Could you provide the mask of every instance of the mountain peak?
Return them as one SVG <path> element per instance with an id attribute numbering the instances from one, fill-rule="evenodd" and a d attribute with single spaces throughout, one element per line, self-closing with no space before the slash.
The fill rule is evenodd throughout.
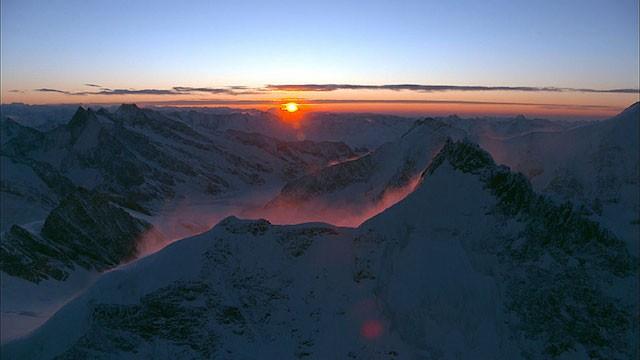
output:
<path id="1" fill-rule="evenodd" d="M 120 105 L 116 111 L 117 114 L 134 114 L 140 111 L 141 109 L 134 103 L 124 103 Z"/>
<path id="2" fill-rule="evenodd" d="M 95 113 L 90 109 L 86 109 L 81 106 L 79 106 L 72 118 L 67 125 L 72 131 L 82 128 L 88 122 L 91 117 L 95 117 Z"/>
<path id="3" fill-rule="evenodd" d="M 495 166 L 495 163 L 490 155 L 478 145 L 467 140 L 458 141 L 454 141 L 450 138 L 448 138 L 441 150 L 434 158 L 432 162 L 425 171 L 425 175 L 431 175 L 446 159 L 455 168 L 463 172 L 470 172 L 474 173 L 482 169 Z"/>
<path id="4" fill-rule="evenodd" d="M 69 123 L 70 124 L 79 121 L 84 118 L 86 118 L 88 114 L 88 110 L 81 106 L 79 106 L 73 116 Z"/>
<path id="5" fill-rule="evenodd" d="M 421 127 L 426 126 L 433 130 L 436 130 L 447 127 L 451 127 L 450 125 L 440 120 L 430 117 L 425 118 L 416 120 L 413 124 L 401 137 L 405 137 Z"/>
<path id="6" fill-rule="evenodd" d="M 100 107 L 96 112 L 96 114 L 103 116 L 108 116 L 110 115 L 109 111 L 104 108 L 105 107 Z"/>
<path id="7" fill-rule="evenodd" d="M 513 172 L 506 166 L 496 164 L 490 154 L 484 150 L 478 145 L 468 140 L 456 141 L 448 139 L 443 147 L 423 174 L 423 178 L 434 173 L 446 159 L 453 168 L 462 172 L 477 175 L 485 185 L 498 199 L 503 211 L 515 213 L 529 206 L 536 197 L 529 181 L 521 173 Z"/>
<path id="8" fill-rule="evenodd" d="M 135 103 L 124 103 L 118 108 L 121 109 L 140 109 Z"/>

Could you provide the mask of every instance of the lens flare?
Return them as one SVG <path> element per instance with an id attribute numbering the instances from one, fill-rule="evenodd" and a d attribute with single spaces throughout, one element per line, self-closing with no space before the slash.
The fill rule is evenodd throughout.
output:
<path id="1" fill-rule="evenodd" d="M 381 322 L 377 320 L 367 320 L 362 324 L 360 332 L 362 337 L 366 339 L 371 340 L 375 339 L 381 336 L 383 332 L 383 326 Z"/>

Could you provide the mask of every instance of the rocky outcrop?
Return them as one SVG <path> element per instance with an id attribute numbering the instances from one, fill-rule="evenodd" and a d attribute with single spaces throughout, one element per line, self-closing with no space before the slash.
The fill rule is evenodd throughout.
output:
<path id="1" fill-rule="evenodd" d="M 35 234 L 17 225 L 13 225 L 9 231 L 3 236 L 0 249 L 3 261 L 0 270 L 10 275 L 36 282 L 46 279 L 64 280 L 75 268 L 83 268 L 88 270 L 103 271 L 133 259 L 137 253 L 137 240 L 145 233 L 153 230 L 150 224 L 134 217 L 118 205 L 107 195 L 89 191 L 80 188 L 62 200 L 60 204 L 48 215 L 40 232 Z"/>

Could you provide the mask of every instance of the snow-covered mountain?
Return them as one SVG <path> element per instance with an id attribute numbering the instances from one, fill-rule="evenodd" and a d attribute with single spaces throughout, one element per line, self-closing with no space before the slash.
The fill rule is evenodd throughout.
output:
<path id="1" fill-rule="evenodd" d="M 211 131 L 237 130 L 245 132 L 253 132 L 285 140 L 335 141 L 346 143 L 353 148 L 372 151 L 386 142 L 394 141 L 411 127 L 415 119 L 383 114 L 343 113 L 313 112 L 304 114 L 294 126 L 282 121 L 278 114 L 279 110 L 271 111 L 191 108 L 187 110 L 178 108 L 159 108 L 158 111 L 186 123 L 195 128 L 206 132 Z"/>
<path id="2" fill-rule="evenodd" d="M 3 358 L 236 358 L 444 358 L 632 358 L 638 355 L 637 260 L 628 253 L 625 243 L 569 206 L 560 206 L 533 191 L 526 178 L 494 163 L 490 155 L 471 143 L 447 141 L 422 176 L 413 193 L 354 230 L 315 223 L 280 227 L 263 220 L 249 221 L 229 217 L 207 233 L 175 243 L 153 255 L 103 275 L 88 291 L 61 309 L 46 324 L 27 338 L 2 347 Z"/>
<path id="3" fill-rule="evenodd" d="M 582 206 L 584 210 L 628 242 L 631 250 L 637 254 L 639 250 L 640 222 L 640 103 L 635 103 L 618 115 L 613 118 L 558 132 L 538 131 L 498 141 L 490 138 L 483 138 L 479 143 L 491 153 L 498 163 L 505 164 L 527 176 L 531 181 L 535 189 L 551 196 L 558 201 L 569 201 Z"/>
<path id="4" fill-rule="evenodd" d="M 33 128 L 26 126 L 22 125 L 14 120 L 10 118 L 0 119 L 0 145 L 1 145 L 17 137 L 27 137 L 33 139 L 37 137 L 40 132 Z"/>
<path id="5" fill-rule="evenodd" d="M 186 199 L 193 195 L 202 198 L 216 199 L 223 195 L 265 185 L 276 185 L 336 161 L 347 159 L 355 155 L 346 144 L 333 142 L 323 142 L 319 144 L 288 142 L 260 135 L 239 132 L 203 134 L 183 123 L 151 110 L 138 108 L 134 105 L 123 105 L 115 112 L 86 110 L 80 107 L 69 123 L 47 132 L 40 132 L 27 128 L 12 129 L 20 125 L 7 123 L 6 132 L 14 134 L 2 146 L 2 185 L 9 198 L 3 204 L 10 213 L 15 208 L 40 208 L 48 210 L 77 186 L 126 197 L 137 208 L 152 212 L 169 200 Z M 2 221 L 4 225 L 42 220 L 42 211 L 21 212 L 24 217 Z M 16 132 L 25 133 L 17 137 Z"/>
<path id="6" fill-rule="evenodd" d="M 437 119 L 429 118 L 417 121 L 414 126 L 394 142 L 387 143 L 368 155 L 323 169 L 315 173 L 290 181 L 260 214 L 277 223 L 312 221 L 325 221 L 339 225 L 357 225 L 399 200 L 412 190 L 416 176 L 425 168 L 447 137 L 456 139 L 467 138 L 486 147 L 499 163 L 507 165 L 529 177 L 537 190 L 561 200 L 569 200 L 577 204 L 586 204 L 587 208 L 596 207 L 597 212 L 606 214 L 600 219 L 607 225 L 620 230 L 619 235 L 626 239 L 638 238 L 638 150 L 640 146 L 638 126 L 640 116 L 637 103 L 613 119 L 593 123 L 517 118 L 484 118 L 462 119 L 455 116 Z"/>
<path id="7" fill-rule="evenodd" d="M 285 123 L 274 114 L 269 112 L 254 110 L 222 109 L 192 108 L 188 109 L 174 108 L 157 108 L 156 110 L 170 117 L 180 121 L 199 131 L 206 133 L 210 133 L 223 132 L 229 130 L 236 130 L 251 133 L 255 133 L 290 141 L 297 140 L 296 131 L 290 125 Z"/>
<path id="8" fill-rule="evenodd" d="M 448 138 L 462 139 L 467 133 L 432 118 L 418 121 L 395 141 L 384 144 L 373 152 L 355 159 L 330 166 L 311 174 L 301 177 L 286 184 L 278 196 L 257 211 L 274 223 L 298 223 L 312 221 L 322 221 L 345 226 L 356 226 L 398 201 L 412 191 L 419 179 L 421 174 Z"/>
<path id="9" fill-rule="evenodd" d="M 560 206 L 533 191 L 525 177 L 494 164 L 489 154 L 472 144 L 448 142 L 427 170 L 422 184 L 402 202 L 363 224 L 359 229 L 366 235 L 362 240 L 361 278 L 377 282 L 377 292 L 385 301 L 389 314 L 405 340 L 421 350 L 424 357 L 463 358 L 583 358 L 587 357 L 618 358 L 632 357 L 638 350 L 638 325 L 632 320 L 638 316 L 637 259 L 630 255 L 622 240 L 566 205 Z M 423 286 L 407 287 L 406 283 L 419 283 Z M 381 249 L 374 244 L 385 244 Z"/>
<path id="10" fill-rule="evenodd" d="M 3 260 L 0 266 L 1 271 L 13 276 L 37 283 L 47 279 L 65 280 L 70 272 L 78 268 L 89 270 L 103 271 L 135 258 L 138 254 L 137 241 L 141 236 L 151 232 L 160 243 L 163 237 L 152 229 L 152 225 L 145 221 L 134 217 L 120 207 L 121 198 L 89 191 L 81 188 L 63 199 L 57 207 L 52 210 L 46 218 L 40 230 L 35 233 L 19 225 L 13 224 L 0 243 L 0 254 Z"/>
<path id="11" fill-rule="evenodd" d="M 67 282 L 78 271 L 94 274 L 158 249 L 171 241 L 205 231 L 222 218 L 256 201 L 264 202 L 288 180 L 357 155 L 346 144 L 338 142 L 285 141 L 264 135 L 233 130 L 204 132 L 194 128 L 184 122 L 150 109 L 141 109 L 134 105 L 124 105 L 113 111 L 78 108 L 69 122 L 48 131 L 41 131 L 21 125 L 10 119 L 2 121 L 0 159 L 1 218 L 2 280 L 2 340 L 11 333 L 5 316 L 18 317 L 22 314 L 40 314 L 40 305 L 19 301 L 24 287 L 33 288 L 31 295 L 49 299 L 54 286 L 42 286 L 42 292 L 37 291 L 38 285 L 25 284 L 24 281 L 36 283 Z M 58 297 L 51 300 L 60 305 L 68 299 Z M 80 280 L 77 284 L 79 290 L 87 283 Z"/>
<path id="12" fill-rule="evenodd" d="M 455 357 L 450 349 L 459 348 L 465 358 L 478 351 L 490 358 L 562 354 L 596 351 L 611 357 L 626 357 L 584 340 L 605 341 L 579 326 L 550 333 L 546 329 L 563 325 L 566 317 L 553 326 L 526 311 L 539 308 L 522 296 L 568 304 L 577 301 L 573 293 L 562 293 L 561 300 L 544 298 L 561 291 L 548 285 L 556 282 L 595 301 L 585 309 L 611 306 L 604 298 L 622 298 L 623 312 L 638 315 L 629 300 L 629 281 L 611 277 L 607 269 L 580 268 L 611 251 L 624 258 L 627 250 L 638 257 L 638 191 L 639 105 L 635 104 L 614 119 L 594 123 L 561 122 L 519 117 L 464 119 L 454 117 L 418 120 L 363 114 L 314 114 L 292 127 L 270 112 L 230 109 L 142 109 L 130 104 L 112 110 L 79 108 L 70 121 L 50 130 L 39 130 L 4 117 L 0 122 L 1 208 L 2 343 L 28 333 L 96 280 L 99 304 L 113 305 L 101 286 L 115 276 L 124 276 L 134 288 L 149 282 L 149 292 L 130 294 L 119 288 L 113 291 L 118 304 L 136 306 L 113 309 L 136 314 L 142 325 L 106 323 L 115 313 L 106 312 L 65 356 L 74 357 L 100 354 L 93 337 L 110 334 L 104 349 L 130 347 L 155 357 L 201 357 L 213 350 L 220 358 L 220 348 L 202 345 L 201 330 L 187 329 L 188 336 L 180 338 L 183 327 L 165 331 L 148 322 L 163 319 L 162 326 L 173 327 L 183 315 L 193 320 L 192 306 L 198 307 L 199 323 L 225 339 L 224 350 L 250 358 L 257 349 L 268 349 L 277 357 L 292 357 L 291 345 L 298 357 L 421 357 Z M 228 298 L 219 281 L 177 273 L 181 280 L 219 290 L 193 294 L 196 304 L 179 300 L 194 290 L 161 278 L 168 270 L 207 266 L 199 253 L 214 252 L 205 243 L 249 240 L 249 246 L 237 248 L 227 262 L 238 262 L 231 275 L 229 263 L 214 270 L 236 284 L 246 271 L 266 283 L 292 272 L 316 274 L 325 284 L 302 275 L 283 291 L 288 299 L 302 296 L 292 286 L 311 291 L 317 299 L 291 314 L 275 313 L 282 306 L 295 310 L 302 302 L 278 299 L 268 311 L 279 319 L 279 328 L 267 320 L 255 326 L 256 315 L 245 318 L 242 333 L 228 337 L 229 325 L 199 305 L 202 298 L 212 305 L 211 296 L 226 298 L 214 308 L 241 298 Z M 549 197 L 543 201 L 525 189 L 510 195 L 525 207 L 512 213 L 492 204 L 505 201 L 491 183 L 507 170 L 496 167 L 476 148 L 446 140 L 470 139 L 488 149 L 498 163 L 505 164 L 532 180 L 534 190 Z M 231 219 L 200 237 L 205 239 L 189 253 L 147 257 L 112 273 L 106 269 L 158 250 L 172 240 L 203 232 L 232 213 L 282 224 L 316 220 L 353 227 L 378 214 L 355 230 L 318 224 L 288 227 Z M 343 309 L 349 320 L 321 315 L 314 330 L 351 329 L 342 346 L 331 351 L 336 336 L 319 337 L 303 329 L 306 316 L 322 306 L 321 300 Z M 426 281 L 452 295 L 448 298 L 417 288 L 397 289 L 391 284 Z M 346 255 L 328 276 L 315 267 L 319 258 L 338 256 L 333 247 Z M 594 237 L 607 244 L 558 250 L 547 246 Z M 424 239 L 443 239 L 448 236 L 462 243 L 463 255 L 437 244 L 420 245 Z M 306 335 L 286 343 L 268 340 L 288 329 L 287 322 Z M 149 260 L 160 277 L 153 282 L 132 270 Z M 548 256 L 530 248 L 519 249 L 534 236 L 544 238 Z M 593 316 L 571 320 L 603 328 L 613 319 Z M 461 153 L 484 166 L 483 170 L 470 170 L 456 157 Z M 274 241 L 290 255 L 271 264 L 271 256 Z M 531 282 L 548 292 L 541 294 L 515 285 Z M 249 326 L 252 332 L 252 347 L 242 350 Z M 488 312 L 492 315 L 466 321 L 463 315 Z M 482 184 L 478 187 L 459 179 L 461 172 Z M 577 279 L 593 288 L 575 288 L 567 279 Z M 593 276 L 611 280 L 613 287 L 607 290 Z M 575 317 L 585 307 L 559 309 Z M 158 316 L 169 308 L 178 311 L 177 318 Z M 249 292 L 254 301 L 262 301 L 257 285 Z M 326 283 L 337 284 L 335 296 L 327 294 Z M 443 271 L 459 267 L 461 272 L 450 278 Z M 419 294 L 412 302 L 395 292 Z M 493 306 L 510 309 L 509 315 L 491 310 Z M 430 333 L 442 346 L 420 337 Z M 478 304 L 465 302 L 467 293 L 478 299 Z M 638 328 L 614 329 L 618 336 Z M 112 332 L 134 335 L 130 341 Z M 498 325 L 501 315 L 512 325 Z M 508 175 L 509 181 L 522 182 L 521 178 Z M 534 320 L 543 324 L 526 330 Z M 624 339 L 620 346 L 626 350 L 630 343 Z M 188 258 L 183 264 L 172 257 Z M 461 258 L 471 259 L 471 269 Z"/>
<path id="13" fill-rule="evenodd" d="M 413 124 L 416 119 L 389 115 L 375 114 L 343 113 L 336 113 L 314 112 L 302 121 L 300 125 L 300 129 L 306 139 L 317 141 L 342 141 L 357 149 L 365 149 L 372 151 L 385 143 L 395 141 L 407 131 Z"/>
<path id="14" fill-rule="evenodd" d="M 9 104 L 0 104 L 0 118 L 3 121 L 9 119 L 20 124 L 20 125 L 44 131 L 52 129 L 67 122 L 77 109 L 77 105 L 30 105 L 19 103 L 13 103 Z"/>
<path id="15" fill-rule="evenodd" d="M 80 188 L 65 198 L 52 210 L 43 223 L 11 226 L 2 236 L 0 243 L 0 265 L 1 277 L 0 306 L 2 311 L 1 328 L 3 342 L 24 334 L 43 323 L 51 314 L 94 280 L 101 272 L 136 258 L 145 249 L 139 249 L 140 239 L 160 245 L 166 242 L 162 235 L 155 230 L 150 223 L 132 216 L 121 207 L 122 198 Z"/>
<path id="16" fill-rule="evenodd" d="M 454 115 L 438 119 L 467 132 L 470 139 L 476 142 L 482 141 L 484 139 L 504 139 L 516 136 L 520 136 L 535 132 L 559 132 L 591 123 L 589 121 L 571 120 L 554 120 L 535 118 L 528 118 L 523 115 L 519 115 L 514 117 L 497 117 L 463 118 Z"/>

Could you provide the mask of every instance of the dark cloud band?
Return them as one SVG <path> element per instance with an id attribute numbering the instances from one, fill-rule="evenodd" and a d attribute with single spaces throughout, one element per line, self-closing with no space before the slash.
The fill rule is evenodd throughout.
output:
<path id="1" fill-rule="evenodd" d="M 91 95 L 186 95 L 204 93 L 217 95 L 221 94 L 234 96 L 239 95 L 254 95 L 277 91 L 302 92 L 328 92 L 342 90 L 381 90 L 427 92 L 466 91 L 473 91 L 477 92 L 488 91 L 548 92 L 571 92 L 594 93 L 639 94 L 640 89 L 625 88 L 607 89 L 575 88 L 516 86 L 492 86 L 470 85 L 430 85 L 408 84 L 371 85 L 349 84 L 296 84 L 274 85 L 270 84 L 262 88 L 253 88 L 242 86 L 214 87 L 198 87 L 176 86 L 169 89 L 115 89 L 101 88 L 95 91 L 81 91 L 77 92 L 48 88 L 39 88 L 34 91 L 57 93 L 74 96 Z M 90 84 L 84 86 L 99 87 L 99 85 Z"/>
<path id="2" fill-rule="evenodd" d="M 79 93 L 74 93 L 62 90 L 49 88 L 37 88 L 39 89 L 34 89 L 34 91 L 39 92 L 54 93 L 58 93 L 68 95 L 72 95 L 81 94 Z"/>
<path id="3" fill-rule="evenodd" d="M 249 95 L 261 93 L 261 90 L 237 86 L 219 88 L 205 87 L 191 87 L 177 86 L 170 89 L 114 89 L 102 88 L 96 91 L 80 91 L 76 92 L 50 88 L 42 88 L 34 89 L 34 91 L 41 92 L 59 93 L 61 94 L 74 96 L 97 95 L 186 95 L 200 93 L 236 95 Z M 85 86 L 100 87 L 99 85 L 89 84 L 84 84 Z"/>
<path id="4" fill-rule="evenodd" d="M 600 89 L 578 88 L 542 87 L 518 86 L 482 86 L 472 85 L 468 86 L 460 85 L 431 85 L 409 84 L 371 85 L 345 84 L 288 84 L 284 85 L 267 85 L 264 89 L 272 91 L 283 91 L 324 92 L 340 90 L 381 90 L 429 92 L 454 91 L 512 91 L 535 92 L 577 92 L 600 93 L 624 93 L 633 94 L 640 93 L 640 89 L 623 88 L 619 89 Z"/>

